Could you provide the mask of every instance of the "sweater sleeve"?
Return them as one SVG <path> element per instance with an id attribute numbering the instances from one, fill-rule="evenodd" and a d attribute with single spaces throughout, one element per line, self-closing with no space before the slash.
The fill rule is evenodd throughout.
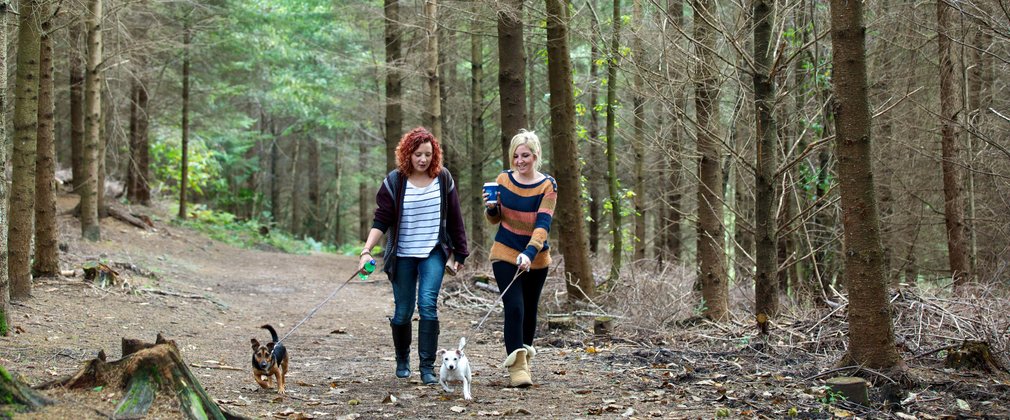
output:
<path id="1" fill-rule="evenodd" d="M 543 184 L 544 187 L 543 198 L 537 211 L 536 219 L 533 232 L 531 236 L 530 241 L 526 248 L 522 253 L 527 255 L 532 260 L 543 248 L 548 236 L 552 221 L 557 199 L 557 186 L 556 182 L 552 177 L 548 177 L 549 182 Z"/>
<path id="2" fill-rule="evenodd" d="M 446 177 L 452 183 L 447 194 L 447 226 L 454 250 L 453 251 L 456 261 L 462 264 L 469 255 L 467 238 L 465 230 L 465 226 L 460 205 L 458 193 L 458 188 L 455 188 L 455 182 L 447 169 L 442 169 L 447 171 Z"/>
<path id="3" fill-rule="evenodd" d="M 394 183 L 392 179 L 394 175 L 392 171 L 384 180 L 376 194 L 376 202 L 377 206 L 374 214 L 372 226 L 385 234 L 388 229 L 395 221 L 395 210 L 392 187 Z"/>

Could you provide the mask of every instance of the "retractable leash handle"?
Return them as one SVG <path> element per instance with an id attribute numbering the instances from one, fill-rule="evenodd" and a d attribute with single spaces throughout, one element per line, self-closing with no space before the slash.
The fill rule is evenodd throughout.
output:
<path id="1" fill-rule="evenodd" d="M 518 269 L 517 265 L 517 270 L 515 275 L 506 287 L 499 295 L 499 300 L 503 300 L 502 299 L 504 295 L 512 285 L 524 271 Z M 480 329 L 493 310 L 497 307 L 496 306 L 492 306 L 477 325 L 474 328 L 474 332 Z"/>
<path id="2" fill-rule="evenodd" d="M 374 272 L 376 265 L 374 259 L 373 259 L 366 263 L 364 267 L 353 274 L 330 294 L 330 295 L 317 305 L 300 321 L 280 339 L 276 342 L 278 343 L 282 342 L 296 330 L 305 322 L 309 319 L 313 317 L 318 310 L 331 299 L 357 276 L 362 280 L 366 280 L 367 276 Z"/>

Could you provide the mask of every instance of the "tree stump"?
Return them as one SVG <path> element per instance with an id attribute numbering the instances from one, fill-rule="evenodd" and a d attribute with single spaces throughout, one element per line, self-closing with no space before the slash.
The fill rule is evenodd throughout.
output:
<path id="1" fill-rule="evenodd" d="M 613 332 L 613 317 L 605 316 L 601 316 L 594 318 L 593 327 L 594 335 L 601 338 L 605 338 L 609 339 Z"/>
<path id="2" fill-rule="evenodd" d="M 982 341 L 975 341 L 965 340 L 959 348 L 952 350 L 948 352 L 945 361 L 945 367 L 960 370 L 968 369 L 973 370 L 979 370 L 991 373 L 1005 370 L 1000 364 L 992 355 L 990 348 L 989 343 Z"/>
<path id="3" fill-rule="evenodd" d="M 159 333 L 154 344 L 126 338 L 122 339 L 123 359 L 107 363 L 104 351 L 98 357 L 90 361 L 76 374 L 41 385 L 40 389 L 63 387 L 70 389 L 90 389 L 101 386 L 125 389 L 126 395 L 116 408 L 113 418 L 140 418 L 145 416 L 160 389 L 164 396 L 178 398 L 180 411 L 189 419 L 235 419 L 240 417 L 222 410 L 206 392 L 183 360 L 174 341 L 167 340 Z"/>
<path id="4" fill-rule="evenodd" d="M 547 314 L 548 324 L 548 329 L 553 330 L 570 330 L 575 329 L 576 325 L 575 318 L 569 315 L 561 314 Z"/>
<path id="5" fill-rule="evenodd" d="M 827 381 L 827 384 L 832 391 L 841 394 L 849 401 L 857 403 L 864 406 L 869 406 L 869 401 L 867 387 L 867 383 L 865 379 L 857 377 L 835 377 Z"/>
<path id="6" fill-rule="evenodd" d="M 52 404 L 53 402 L 39 393 L 35 391 L 25 384 L 17 380 L 4 368 L 0 365 L 0 418 L 9 418 L 12 414 L 32 411 L 43 406 Z"/>

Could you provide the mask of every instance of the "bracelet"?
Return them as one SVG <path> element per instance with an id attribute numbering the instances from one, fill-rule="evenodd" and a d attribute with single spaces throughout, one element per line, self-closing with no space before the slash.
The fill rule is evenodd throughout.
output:
<path id="1" fill-rule="evenodd" d="M 372 256 L 369 250 L 364 250 L 358 255 L 361 256 L 367 255 L 371 257 Z"/>

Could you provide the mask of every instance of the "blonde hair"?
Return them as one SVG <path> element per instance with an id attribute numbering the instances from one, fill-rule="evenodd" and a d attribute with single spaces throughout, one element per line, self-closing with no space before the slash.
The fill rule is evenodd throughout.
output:
<path id="1" fill-rule="evenodd" d="M 536 134 L 532 131 L 528 131 L 525 129 L 520 129 L 518 133 L 512 137 L 509 149 L 510 164 L 510 168 L 515 170 L 515 161 L 514 156 L 518 147 L 525 144 L 530 150 L 532 154 L 536 157 L 534 164 L 534 170 L 540 171 L 542 158 L 540 141 Z"/>

